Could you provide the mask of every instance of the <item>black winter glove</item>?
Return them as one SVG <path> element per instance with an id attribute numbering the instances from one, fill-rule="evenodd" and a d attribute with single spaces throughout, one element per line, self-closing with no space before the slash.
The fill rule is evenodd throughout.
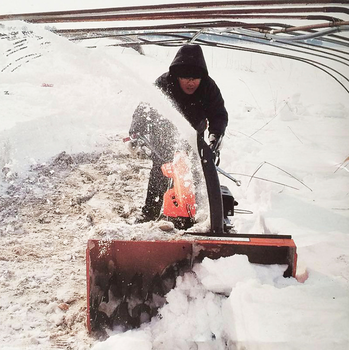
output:
<path id="1" fill-rule="evenodd" d="M 209 137 L 209 146 L 211 149 L 213 153 L 214 157 L 214 161 L 217 167 L 219 165 L 220 161 L 220 150 L 222 147 L 222 143 L 223 135 L 215 134 L 210 134 Z"/>
<path id="2" fill-rule="evenodd" d="M 209 145 L 212 151 L 214 152 L 218 152 L 220 151 L 222 147 L 222 143 L 223 135 L 215 134 L 210 134 L 209 137 Z"/>

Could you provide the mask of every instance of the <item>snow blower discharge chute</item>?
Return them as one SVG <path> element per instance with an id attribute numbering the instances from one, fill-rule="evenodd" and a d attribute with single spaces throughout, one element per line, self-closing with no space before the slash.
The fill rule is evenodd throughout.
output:
<path id="1" fill-rule="evenodd" d="M 231 226 L 228 216 L 233 216 L 236 203 L 228 188 L 220 185 L 217 170 L 227 176 L 227 174 L 216 166 L 215 155 L 202 138 L 198 136 L 198 148 L 206 184 L 210 210 L 211 232 L 184 234 L 180 240 L 135 241 L 131 240 L 89 240 L 86 253 L 87 279 L 87 327 L 90 332 L 104 332 L 106 328 L 127 330 L 138 327 L 151 319 L 166 302 L 165 295 L 175 286 L 177 277 L 191 270 L 192 266 L 206 258 L 215 259 L 240 254 L 246 255 L 251 263 L 288 265 L 283 276 L 288 277 L 295 276 L 297 256 L 295 243 L 290 235 L 241 234 L 230 231 Z M 163 174 L 171 179 L 171 188 L 165 193 L 163 214 L 180 227 L 191 226 L 195 216 L 195 198 L 187 158 L 183 152 L 175 155 L 173 162 L 162 166 Z M 232 179 L 239 185 L 239 181 Z"/>

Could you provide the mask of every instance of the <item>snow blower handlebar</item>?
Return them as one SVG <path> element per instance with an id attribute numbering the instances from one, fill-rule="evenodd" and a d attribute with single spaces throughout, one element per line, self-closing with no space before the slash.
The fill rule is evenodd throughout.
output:
<path id="1" fill-rule="evenodd" d="M 241 186 L 241 181 L 236 179 L 222 169 L 218 166 L 220 162 L 220 151 L 222 146 L 223 136 L 224 135 L 218 135 L 220 136 L 213 134 L 209 135 L 210 148 L 213 154 L 213 156 L 214 162 L 216 166 L 216 170 L 221 174 L 233 181 L 237 186 Z"/>
<path id="2" fill-rule="evenodd" d="M 207 144 L 202 137 L 198 133 L 197 138 L 197 145 L 203 171 L 205 179 L 209 203 L 210 210 L 210 214 L 211 232 L 214 234 L 219 234 L 223 232 L 224 223 L 223 220 L 224 220 L 223 203 L 218 174 L 216 170 L 215 159 L 215 155 Z"/>
<path id="3" fill-rule="evenodd" d="M 216 169 L 218 172 L 234 182 L 237 186 L 241 186 L 241 181 L 236 179 L 228 173 L 221 169 L 218 165 L 220 161 L 220 149 L 222 142 L 223 135 L 222 137 L 222 134 L 212 148 L 211 146 L 210 149 L 211 149 L 213 156 L 214 162 L 216 166 Z M 163 157 L 157 152 L 156 151 L 147 138 L 139 133 L 135 134 L 133 134 L 123 139 L 124 142 L 132 142 L 141 143 L 140 147 L 141 146 L 145 146 L 153 152 L 159 159 L 164 161 Z"/>
<path id="4" fill-rule="evenodd" d="M 217 166 L 216 165 L 216 170 L 221 174 L 233 181 L 237 186 L 241 186 L 241 181 L 236 179 L 228 173 L 226 172 L 222 169 Z"/>

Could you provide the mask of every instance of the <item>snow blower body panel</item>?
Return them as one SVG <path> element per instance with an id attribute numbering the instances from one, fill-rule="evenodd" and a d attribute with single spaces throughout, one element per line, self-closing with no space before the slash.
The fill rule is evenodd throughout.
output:
<path id="1" fill-rule="evenodd" d="M 190 169 L 189 158 L 184 152 L 176 152 L 174 156 L 173 162 L 162 165 L 162 171 L 165 176 L 172 179 L 172 187 L 166 191 L 164 195 L 163 210 L 163 215 L 171 217 L 185 217 L 194 218 L 196 211 L 195 204 L 195 195 L 193 185 L 193 181 Z"/>
<path id="2" fill-rule="evenodd" d="M 94 240 L 89 241 L 86 253 L 87 273 L 87 324 L 89 332 L 97 332 L 102 331 L 106 328 L 126 330 L 139 327 L 141 323 L 148 321 L 157 314 L 159 308 L 165 304 L 165 295 L 175 286 L 177 277 L 191 270 L 194 264 L 200 262 L 205 258 L 215 259 L 240 254 L 246 255 L 251 263 L 264 264 L 278 264 L 285 265 L 284 277 L 295 276 L 295 270 L 297 257 L 295 244 L 290 236 L 266 235 L 252 235 L 240 234 L 220 238 L 202 237 L 198 234 L 187 240 L 155 241 L 137 241 L 115 240 L 108 241 Z"/>

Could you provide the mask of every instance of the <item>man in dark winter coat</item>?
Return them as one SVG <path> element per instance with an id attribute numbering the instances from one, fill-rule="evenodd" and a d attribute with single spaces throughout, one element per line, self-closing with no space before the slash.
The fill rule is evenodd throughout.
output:
<path id="1" fill-rule="evenodd" d="M 217 142 L 221 142 L 223 136 L 228 122 L 228 115 L 224 105 L 224 101 L 218 87 L 212 78 L 209 77 L 207 67 L 201 47 L 197 45 L 188 44 L 181 47 L 177 53 L 169 68 L 169 72 L 163 74 L 156 80 L 155 84 L 172 102 L 177 109 L 188 121 L 197 132 L 203 136 L 204 132 L 208 125 L 210 147 L 215 148 Z M 143 217 L 137 222 L 143 222 L 156 219 L 160 214 L 163 200 L 163 196 L 167 188 L 168 183 L 168 179 L 162 174 L 161 167 L 163 163 L 155 153 L 152 157 L 153 165 L 150 175 L 147 196 L 145 205 L 142 209 Z M 143 113 L 148 108 L 141 104 L 135 112 L 134 117 Z M 147 112 L 148 120 L 150 115 L 153 119 L 157 112 L 150 108 Z M 137 131 L 137 125 L 131 125 L 130 133 Z M 157 116 L 157 120 L 161 120 L 161 116 Z"/>
<path id="2" fill-rule="evenodd" d="M 169 72 L 165 73 L 157 79 L 155 84 L 171 99 L 177 108 L 197 131 L 201 134 L 206 128 L 206 119 L 209 123 L 208 128 L 209 134 L 214 134 L 217 136 L 223 135 L 228 122 L 228 115 L 224 105 L 224 101 L 219 89 L 213 79 L 209 77 L 206 64 L 201 47 L 198 45 L 184 45 L 179 50 L 170 66 Z"/>

